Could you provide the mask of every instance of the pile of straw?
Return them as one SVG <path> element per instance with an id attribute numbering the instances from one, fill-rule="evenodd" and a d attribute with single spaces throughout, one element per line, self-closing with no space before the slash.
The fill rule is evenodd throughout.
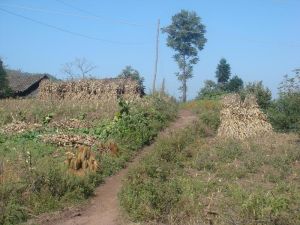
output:
<path id="1" fill-rule="evenodd" d="M 44 142 L 47 143 L 56 144 L 54 145 L 61 146 L 78 147 L 82 145 L 88 146 L 92 147 L 90 146 L 100 145 L 99 141 L 94 137 L 86 135 L 82 135 L 66 134 L 53 134 L 51 135 L 44 135 L 41 137 Z"/>
<path id="2" fill-rule="evenodd" d="M 107 102 L 117 100 L 118 97 L 123 97 L 124 99 L 132 101 L 141 97 L 142 91 L 137 81 L 130 79 L 124 79 L 113 78 L 109 79 L 95 80 L 89 79 L 81 80 L 77 81 L 57 82 L 53 82 L 46 80 L 42 81 L 39 88 L 39 93 L 38 98 L 46 100 L 51 99 L 84 100 L 94 100 L 94 99 Z"/>
<path id="3" fill-rule="evenodd" d="M 75 119 L 65 119 L 63 120 L 58 121 L 54 121 L 48 125 L 50 126 L 50 127 L 62 129 L 67 130 L 71 130 L 83 128 L 90 128 L 91 126 L 91 124 L 86 121 Z"/>
<path id="4" fill-rule="evenodd" d="M 69 168 L 70 169 L 77 172 L 78 171 L 82 170 L 85 171 L 85 170 L 94 171 L 94 172 L 98 170 L 99 168 L 99 166 L 94 154 L 89 147 L 84 146 L 80 146 L 75 154 L 72 152 L 67 152 L 66 155 L 67 159 L 66 162 Z"/>
<path id="5" fill-rule="evenodd" d="M 267 119 L 264 113 L 260 110 L 256 100 L 255 96 L 251 95 L 247 95 L 243 103 L 240 97 L 238 94 L 231 94 L 225 96 L 222 101 L 222 109 L 220 115 L 221 123 L 219 127 L 217 136 L 222 137 L 228 138 L 243 139 L 254 136 L 272 132 L 272 127 L 270 123 L 268 123 Z"/>
<path id="6" fill-rule="evenodd" d="M 0 129 L 0 133 L 5 134 L 19 134 L 28 131 L 32 131 L 38 128 L 43 127 L 41 126 L 43 125 L 34 123 L 35 124 L 28 123 L 21 121 L 17 121 L 10 123 L 1 128 Z"/>

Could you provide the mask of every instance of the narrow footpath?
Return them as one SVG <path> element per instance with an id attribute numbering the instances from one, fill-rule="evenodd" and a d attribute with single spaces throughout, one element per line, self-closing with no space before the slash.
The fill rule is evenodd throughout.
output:
<path id="1" fill-rule="evenodd" d="M 146 156 L 147 153 L 153 149 L 154 143 L 149 146 L 144 147 L 128 165 L 125 169 L 123 169 L 116 174 L 106 179 L 104 184 L 101 185 L 96 189 L 95 194 L 87 204 L 78 208 L 67 209 L 45 217 L 40 219 L 38 223 L 42 225 L 118 225 L 120 220 L 120 210 L 118 198 L 118 194 L 122 185 L 122 181 L 126 176 L 128 170 L 138 164 L 141 159 Z M 180 110 L 176 121 L 172 122 L 168 128 L 159 133 L 158 137 L 169 136 L 173 132 L 186 127 L 192 124 L 196 120 L 196 116 L 191 112 L 187 110 Z"/>

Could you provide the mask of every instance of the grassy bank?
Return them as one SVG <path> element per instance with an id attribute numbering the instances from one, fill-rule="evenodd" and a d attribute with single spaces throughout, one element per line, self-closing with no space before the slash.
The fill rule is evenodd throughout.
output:
<path id="1" fill-rule="evenodd" d="M 300 182 L 299 178 L 300 170 L 300 149 L 298 136 L 293 134 L 277 134 L 240 141 L 234 140 L 223 140 L 215 138 L 216 130 L 219 123 L 219 104 L 215 101 L 205 100 L 186 104 L 184 107 L 194 110 L 199 116 L 198 123 L 189 128 L 158 142 L 153 152 L 136 168 L 130 171 L 119 197 L 122 207 L 132 220 L 148 224 L 156 224 L 160 222 L 168 224 L 300 224 Z"/>
<path id="2" fill-rule="evenodd" d="M 26 109 L 23 120 L 27 122 L 42 122 L 42 126 L 34 130 L 17 133 L 5 133 L 0 136 L 0 153 L 1 157 L 0 174 L 1 181 L 0 190 L 0 224 L 14 224 L 24 221 L 41 213 L 56 210 L 68 206 L 79 203 L 93 194 L 95 187 L 101 183 L 105 177 L 109 176 L 125 166 L 126 162 L 144 145 L 149 143 L 157 134 L 163 128 L 176 116 L 176 103 L 166 97 L 160 98 L 153 96 L 148 96 L 138 102 L 130 103 L 123 102 L 118 105 L 105 105 L 101 111 L 101 106 L 86 102 L 82 107 L 80 103 L 74 104 L 69 102 L 54 106 L 49 102 L 38 108 L 39 103 L 32 100 L 11 100 L 11 104 L 20 101 L 19 110 Z M 44 142 L 41 137 L 58 133 L 73 135 L 81 135 L 94 138 L 101 143 L 114 142 L 118 147 L 117 155 L 109 152 L 100 152 L 95 146 L 91 149 L 96 156 L 99 166 L 98 172 L 87 172 L 80 177 L 69 171 L 65 162 L 66 154 L 70 147 L 62 147 Z M 76 117 L 84 124 L 88 123 L 89 127 L 81 127 L 69 129 L 62 127 L 53 127 L 51 123 L 65 119 L 70 119 Z M 8 108 L 14 108 L 6 99 L 1 105 L 9 105 Z M 7 114 L 8 121 L 12 119 L 7 112 L 1 111 L 1 115 Z M 45 116 L 41 116 L 36 110 L 41 110 Z M 10 122 L 2 120 L 2 125 Z M 50 118 L 44 123 L 45 117 Z M 87 110 L 84 105 L 90 105 Z M 86 109 L 80 112 L 80 108 Z M 28 101 L 32 103 L 31 108 Z M 35 115 L 40 115 L 38 119 Z"/>

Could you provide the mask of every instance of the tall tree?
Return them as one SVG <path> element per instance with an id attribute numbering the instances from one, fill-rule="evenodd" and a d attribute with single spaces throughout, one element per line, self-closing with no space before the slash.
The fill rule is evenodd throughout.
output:
<path id="1" fill-rule="evenodd" d="M 227 83 L 231 75 L 231 68 L 229 64 L 227 62 L 225 58 L 222 58 L 219 63 L 217 67 L 216 73 L 216 77 L 219 84 L 223 84 Z"/>
<path id="2" fill-rule="evenodd" d="M 7 75 L 5 70 L 3 64 L 2 60 L 0 58 L 0 98 L 4 97 L 8 97 L 11 93 L 11 90 L 10 90 L 7 78 Z"/>
<path id="3" fill-rule="evenodd" d="M 182 11 L 176 14 L 172 18 L 172 22 L 169 26 L 162 28 L 163 32 L 168 34 L 167 45 L 175 50 L 174 58 L 178 65 L 180 71 L 176 74 L 181 84 L 180 90 L 182 91 L 182 101 L 185 102 L 187 97 L 187 80 L 193 77 L 193 67 L 199 60 L 198 55 L 198 51 L 202 50 L 207 40 L 204 36 L 206 32 L 205 26 L 201 23 L 201 19 L 196 13 L 192 11 L 180 10 Z"/>
<path id="4" fill-rule="evenodd" d="M 138 81 L 139 86 L 142 94 L 144 94 L 145 89 L 144 84 L 144 79 L 137 70 L 136 70 L 130 66 L 126 66 L 121 72 L 118 76 L 120 78 L 130 78 L 134 80 Z"/>
<path id="5" fill-rule="evenodd" d="M 90 72 L 94 70 L 96 67 L 93 63 L 89 62 L 86 58 L 76 58 L 71 62 L 65 63 L 62 68 L 62 72 L 69 76 L 69 78 L 74 79 L 84 79 L 91 75 Z"/>

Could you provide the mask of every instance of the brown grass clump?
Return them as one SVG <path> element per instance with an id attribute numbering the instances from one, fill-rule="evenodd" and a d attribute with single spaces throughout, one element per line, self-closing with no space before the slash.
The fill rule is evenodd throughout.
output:
<path id="1" fill-rule="evenodd" d="M 107 102 L 112 101 L 116 101 L 118 97 L 122 96 L 125 100 L 134 100 L 140 98 L 142 93 L 139 85 L 137 81 L 130 79 L 119 79 L 115 78 L 114 79 L 90 80 L 86 79 L 77 81 L 57 82 L 52 82 L 48 80 L 42 82 L 40 86 L 39 97 L 41 99 L 58 99 L 81 100 L 88 100 L 95 99 Z"/>
<path id="2" fill-rule="evenodd" d="M 81 170 L 85 171 L 87 170 L 95 172 L 99 169 L 99 166 L 94 153 L 92 152 L 90 147 L 84 146 L 80 146 L 75 154 L 70 151 L 69 150 L 66 154 L 67 158 L 66 162 L 70 170 L 74 171 L 78 171 L 77 172 Z"/>
<path id="3" fill-rule="evenodd" d="M 222 101 L 222 109 L 220 115 L 221 123 L 218 129 L 218 136 L 228 138 L 243 139 L 254 136 L 268 133 L 272 132 L 272 127 L 270 123 L 268 123 L 267 119 L 264 113 L 260 110 L 256 100 L 255 96 L 251 95 L 247 95 L 243 103 L 238 94 L 231 94 L 224 97 Z"/>

